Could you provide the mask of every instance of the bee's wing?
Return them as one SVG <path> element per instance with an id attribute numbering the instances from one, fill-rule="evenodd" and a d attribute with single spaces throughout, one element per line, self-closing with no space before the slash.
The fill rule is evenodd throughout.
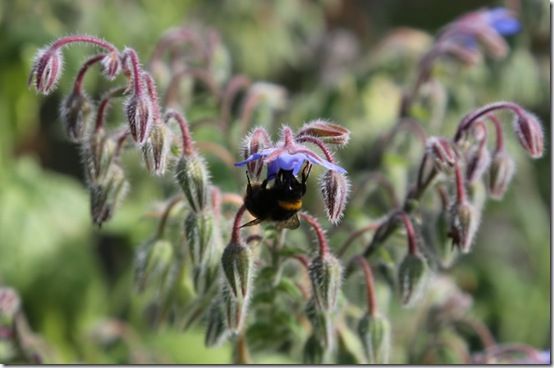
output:
<path id="1" fill-rule="evenodd" d="M 299 216 L 296 214 L 284 221 L 277 222 L 276 225 L 277 229 L 297 229 L 300 225 Z"/>

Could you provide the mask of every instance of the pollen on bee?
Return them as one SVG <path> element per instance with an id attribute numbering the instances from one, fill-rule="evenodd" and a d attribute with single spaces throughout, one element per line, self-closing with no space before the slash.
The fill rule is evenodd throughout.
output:
<path id="1" fill-rule="evenodd" d="M 302 200 L 297 200 L 293 201 L 278 201 L 278 206 L 282 208 L 282 209 L 289 210 L 293 211 L 300 210 L 302 206 Z"/>

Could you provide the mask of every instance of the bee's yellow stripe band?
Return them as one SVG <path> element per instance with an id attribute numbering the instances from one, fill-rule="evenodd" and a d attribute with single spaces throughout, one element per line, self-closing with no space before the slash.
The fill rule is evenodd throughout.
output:
<path id="1" fill-rule="evenodd" d="M 278 206 L 283 209 L 288 210 L 299 210 L 302 206 L 302 202 L 301 200 L 297 200 L 295 201 L 278 201 Z"/>

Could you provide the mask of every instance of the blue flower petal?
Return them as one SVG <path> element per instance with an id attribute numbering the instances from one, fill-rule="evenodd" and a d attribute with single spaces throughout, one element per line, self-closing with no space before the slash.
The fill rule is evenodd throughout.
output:
<path id="1" fill-rule="evenodd" d="M 307 160 L 314 165 L 318 165 L 330 170 L 338 172 L 342 174 L 346 173 L 345 169 L 333 163 L 310 154 L 299 152 L 291 154 L 287 152 L 283 152 L 273 160 L 267 163 L 267 179 L 272 180 L 280 170 L 293 171 L 293 175 L 297 176 Z M 261 159 L 269 155 L 276 149 L 271 148 L 269 149 L 265 149 L 250 156 L 245 160 L 233 164 L 238 167 L 243 166 L 253 161 Z"/>
<path id="2" fill-rule="evenodd" d="M 305 154 L 302 153 L 290 154 L 287 152 L 283 152 L 274 160 L 268 163 L 268 179 L 275 177 L 279 170 L 292 170 L 295 177 L 299 172 L 307 158 Z"/>
<path id="3" fill-rule="evenodd" d="M 235 163 L 234 166 L 238 167 L 243 166 L 247 164 L 252 161 L 258 160 L 263 158 L 270 154 L 275 149 L 265 149 L 263 150 L 255 153 L 251 155 L 246 159 Z"/>
<path id="4" fill-rule="evenodd" d="M 323 159 L 318 160 L 317 158 L 310 156 L 307 155 L 306 157 L 308 161 L 312 163 L 313 164 L 321 166 L 329 170 L 337 172 L 341 174 L 344 174 L 348 172 L 345 169 L 340 166 Z"/>
<path id="5" fill-rule="evenodd" d="M 506 36 L 512 35 L 520 31 L 521 27 L 520 22 L 512 15 L 510 11 L 503 7 L 499 7 L 487 11 L 486 13 L 487 23 L 492 27 L 500 34 Z"/>

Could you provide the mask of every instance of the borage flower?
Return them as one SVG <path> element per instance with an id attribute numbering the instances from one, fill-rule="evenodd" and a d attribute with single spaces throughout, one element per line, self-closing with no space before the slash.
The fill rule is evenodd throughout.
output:
<path id="1" fill-rule="evenodd" d="M 247 166 L 248 177 L 259 181 L 263 165 L 267 167 L 267 176 L 261 185 L 256 182 L 253 186 L 249 180 L 245 204 L 250 213 L 257 218 L 248 225 L 256 224 L 264 220 L 282 221 L 284 223 L 289 220 L 293 221 L 285 227 L 294 228 L 298 226 L 296 212 L 302 208 L 302 199 L 306 190 L 306 181 L 313 164 L 327 169 L 322 178 L 322 192 L 328 218 L 335 225 L 341 218 L 348 198 L 349 185 L 346 175 L 346 170 L 334 162 L 334 158 L 324 142 L 319 136 L 314 136 L 307 133 L 295 136 L 289 127 L 284 127 L 281 134 L 282 138 L 276 145 L 268 147 L 270 144 L 269 135 L 260 133 L 260 128 L 256 129 L 257 134 L 250 134 L 245 143 L 245 159 L 234 166 Z M 304 145 L 304 142 L 314 144 L 323 152 L 325 158 L 323 158 Z M 296 178 L 302 170 L 301 183 Z M 268 188 L 269 180 L 274 180 L 273 186 Z M 254 140 L 263 138 L 263 142 L 251 142 Z"/>
<path id="2" fill-rule="evenodd" d="M 512 11 L 502 7 L 486 9 L 473 12 L 461 17 L 452 23 L 447 28 L 440 38 L 445 41 L 448 39 L 455 44 L 459 45 L 467 51 L 476 51 L 477 47 L 477 42 L 480 41 L 492 56 L 498 58 L 502 58 L 508 53 L 508 46 L 502 37 L 512 35 L 518 33 L 521 27 L 519 22 Z"/>
<path id="3" fill-rule="evenodd" d="M 324 167 L 328 170 L 335 171 L 342 174 L 346 173 L 345 169 L 334 163 L 322 158 L 310 149 L 303 145 L 295 142 L 292 130 L 288 127 L 282 128 L 282 140 L 274 147 L 264 149 L 258 152 L 253 153 L 243 161 L 234 164 L 238 167 L 243 166 L 253 161 L 261 160 L 267 167 L 267 180 L 271 180 L 275 178 L 279 170 L 292 171 L 294 176 L 297 176 L 306 161 L 312 164 Z"/>

